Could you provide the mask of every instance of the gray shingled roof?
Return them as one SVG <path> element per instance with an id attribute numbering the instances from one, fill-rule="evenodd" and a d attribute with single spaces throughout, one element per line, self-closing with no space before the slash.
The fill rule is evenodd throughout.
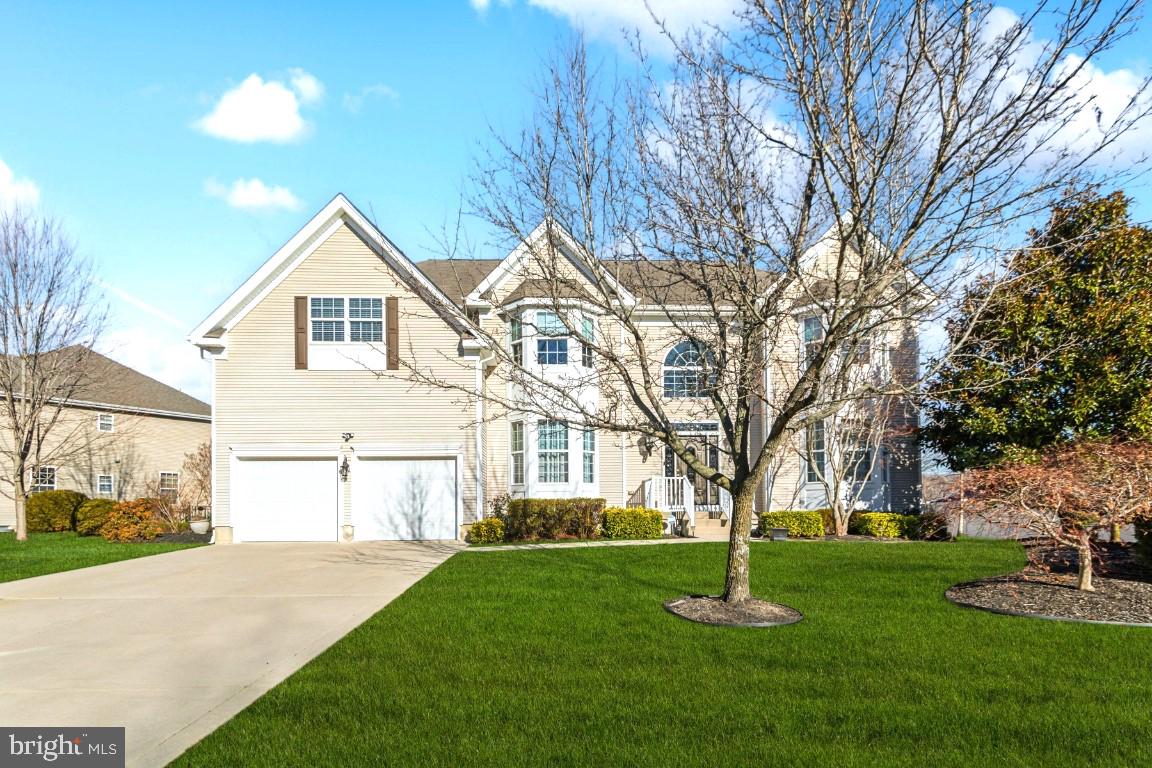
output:
<path id="1" fill-rule="evenodd" d="M 706 298 L 697 281 L 687 281 L 681 271 L 685 266 L 675 267 L 669 262 L 667 269 L 655 260 L 604 261 L 605 267 L 630 291 L 645 301 L 656 304 L 682 304 L 695 305 L 706 303 Z M 502 262 L 497 259 L 447 259 L 419 261 L 416 266 L 443 292 L 458 304 Z M 506 297 L 505 302 L 524 298 L 543 298 L 552 296 L 550 284 L 540 280 L 528 280 L 521 283 Z M 721 291 L 732 278 L 717 265 L 702 265 L 701 272 L 714 271 L 718 274 L 713 284 Z M 760 271 L 765 287 L 771 279 L 771 273 Z"/>
<path id="2" fill-rule="evenodd" d="M 83 356 L 86 373 L 83 383 L 72 399 L 78 401 L 103 404 L 128 410 L 143 409 L 207 417 L 211 417 L 211 405 L 96 352 L 88 350 Z"/>
<path id="3" fill-rule="evenodd" d="M 434 259 L 414 263 L 419 270 L 442 292 L 458 305 L 463 305 L 463 299 L 477 287 L 502 261 L 501 259 Z"/>

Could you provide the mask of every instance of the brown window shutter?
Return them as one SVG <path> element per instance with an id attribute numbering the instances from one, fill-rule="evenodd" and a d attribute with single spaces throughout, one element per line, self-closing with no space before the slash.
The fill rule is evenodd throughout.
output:
<path id="1" fill-rule="evenodd" d="M 386 347 L 387 361 L 386 365 L 388 370 L 399 370 L 399 334 L 398 297 L 386 297 L 385 302 Z"/>
<path id="2" fill-rule="evenodd" d="M 308 297 L 298 296 L 294 298 L 295 318 L 295 369 L 300 370 L 307 369 L 308 365 L 307 359 L 308 347 Z"/>

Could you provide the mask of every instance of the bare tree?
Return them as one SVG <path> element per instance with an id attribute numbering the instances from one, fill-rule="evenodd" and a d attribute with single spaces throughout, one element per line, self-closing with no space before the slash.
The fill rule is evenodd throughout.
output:
<path id="1" fill-rule="evenodd" d="M 19 209 L 0 213 L 0 392 L 3 396 L 1 453 L 7 463 L 4 492 L 15 500 L 17 541 L 28 538 L 24 501 L 39 479 L 33 475 L 77 449 L 91 423 L 66 419 L 66 407 L 86 382 L 88 354 L 103 325 L 105 313 L 93 294 L 93 280 L 88 266 L 79 256 L 56 222 Z"/>
<path id="2" fill-rule="evenodd" d="M 638 75 L 617 78 L 590 64 L 580 44 L 553 63 L 539 90 L 535 115 L 520 135 L 497 141 L 475 178 L 474 212 L 522 257 L 525 292 L 549 309 L 547 328 L 519 320 L 516 295 L 489 295 L 470 307 L 488 351 L 488 382 L 479 390 L 492 419 L 514 411 L 667 446 L 692 473 L 732 494 L 732 520 L 723 599 L 733 604 L 749 599 L 749 538 L 756 491 L 808 427 L 865 400 L 914 397 L 930 367 L 919 366 L 916 333 L 949 313 L 974 275 L 994 271 L 1009 244 L 1073 179 L 1106 176 L 1106 153 L 1147 111 L 1143 87 L 1126 108 L 1084 125 L 1083 114 L 1094 107 L 1081 88 L 1091 63 L 1133 27 L 1134 3 L 1106 11 L 1100 2 L 1076 2 L 1053 12 L 1053 36 L 1041 42 L 1029 30 L 1036 15 L 1001 27 L 988 6 L 968 2 L 758 1 L 744 8 L 739 29 L 727 35 L 696 34 L 677 41 L 672 66 L 652 68 L 641 54 Z M 587 350 L 587 367 L 567 366 L 561 376 L 534 366 L 506 335 L 510 322 L 515 333 L 568 336 Z M 679 426 L 705 417 L 719 421 L 723 462 L 713 467 Z M 670 388 L 664 354 L 672 342 L 684 345 Z M 427 369 L 412 372 L 425 382 L 477 393 Z M 861 376 L 860 352 L 865 346 L 882 362 Z"/>

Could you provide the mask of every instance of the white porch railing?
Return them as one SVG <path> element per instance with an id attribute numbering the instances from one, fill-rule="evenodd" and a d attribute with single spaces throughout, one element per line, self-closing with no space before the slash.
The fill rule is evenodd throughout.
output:
<path id="1" fill-rule="evenodd" d="M 655 477 L 645 480 L 642 487 L 645 507 L 659 510 L 665 513 L 665 531 L 672 534 L 678 527 L 682 530 L 694 530 L 696 524 L 695 515 L 695 488 L 687 477 L 679 477 Z"/>

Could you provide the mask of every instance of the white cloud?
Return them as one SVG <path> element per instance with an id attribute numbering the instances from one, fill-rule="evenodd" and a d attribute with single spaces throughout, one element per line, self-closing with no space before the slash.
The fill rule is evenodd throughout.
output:
<path id="1" fill-rule="evenodd" d="M 302 205 L 302 201 L 285 186 L 270 186 L 257 178 L 241 179 L 234 180 L 229 186 L 214 179 L 208 179 L 203 186 L 206 194 L 226 201 L 229 206 L 242 210 L 268 212 L 278 210 L 298 210 Z"/>
<path id="2" fill-rule="evenodd" d="M 211 402 L 210 365 L 208 361 L 200 359 L 198 350 L 184 338 L 184 332 L 157 326 L 127 325 L 107 331 L 102 338 L 97 350 L 121 363 L 205 401 Z"/>
<path id="3" fill-rule="evenodd" d="M 239 85 L 225 92 L 209 114 L 194 123 L 194 127 L 206 134 L 217 138 L 244 143 L 262 142 L 287 143 L 300 140 L 309 133 L 309 123 L 301 116 L 300 107 L 317 104 L 324 95 L 324 86 L 318 79 L 301 69 L 289 70 L 287 82 L 279 80 L 265 80 L 258 74 L 251 74 Z"/>
<path id="4" fill-rule="evenodd" d="M 1112 128 L 1127 119 L 1125 113 L 1133 99 L 1137 99 L 1138 111 L 1148 108 L 1150 93 L 1141 93 L 1146 76 L 1124 68 L 1105 70 L 1075 54 L 1068 54 L 1059 64 L 1058 77 L 1072 75 L 1069 91 L 1077 96 L 1074 115 L 1049 142 L 1049 151 L 1041 153 L 1038 161 L 1062 148 L 1081 153 L 1093 151 Z M 1093 160 L 1095 164 L 1103 166 L 1134 161 L 1145 154 L 1152 141 L 1152 120 L 1144 119 Z M 1014 71 L 1003 81 L 1004 94 L 1017 92 L 1027 86 L 1027 73 L 1045 53 L 1049 42 L 1034 36 L 1028 29 L 1014 64 Z M 1006 33 L 1021 21 L 1021 17 L 1007 8 L 995 7 L 988 12 L 984 38 L 989 41 Z"/>
<path id="5" fill-rule="evenodd" d="M 343 105 L 346 110 L 354 114 L 359 112 L 368 98 L 377 97 L 392 102 L 399 100 L 399 93 L 388 84 L 378 83 L 361 88 L 359 92 L 353 93 L 345 93 L 343 97 Z"/>
<path id="6" fill-rule="evenodd" d="M 30 179 L 16 177 L 15 173 L 0 159 L 0 211 L 17 206 L 34 206 L 38 203 L 40 195 L 39 187 Z"/>
<path id="7" fill-rule="evenodd" d="M 314 104 L 319 102 L 323 97 L 325 90 L 323 84 L 314 76 L 299 68 L 289 70 L 291 86 L 298 96 L 302 104 Z"/>
<path id="8" fill-rule="evenodd" d="M 694 27 L 709 24 L 725 27 L 730 23 L 734 12 L 743 6 L 743 0 L 647 0 L 583 0 L 526 0 L 528 5 L 534 6 L 566 19 L 574 26 L 593 36 L 616 38 L 622 29 L 638 29 L 648 44 L 661 48 L 666 47 L 666 42 L 653 16 L 664 23 L 672 34 L 679 35 Z M 490 6 L 492 0 L 470 0 L 473 8 L 483 14 Z M 512 0 L 502 0 L 501 4 L 510 5 Z"/>

